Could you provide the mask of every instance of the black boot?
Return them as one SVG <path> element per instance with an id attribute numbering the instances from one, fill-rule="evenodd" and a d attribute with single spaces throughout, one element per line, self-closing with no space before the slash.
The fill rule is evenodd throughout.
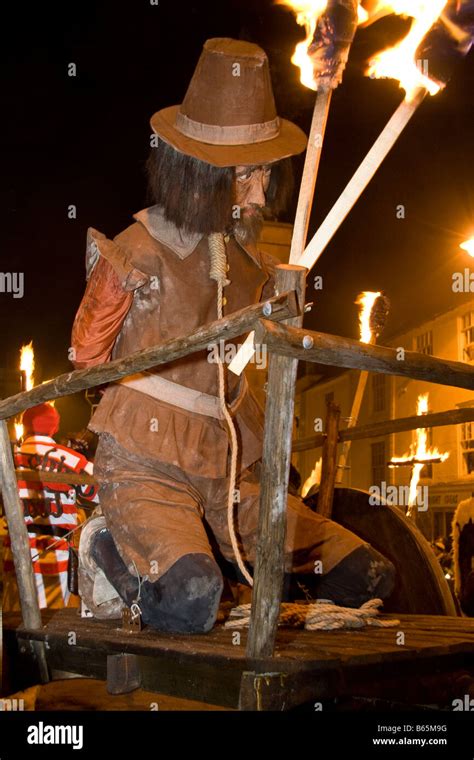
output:
<path id="1" fill-rule="evenodd" d="M 139 604 L 143 622 L 159 630 L 177 633 L 205 633 L 211 630 L 216 619 L 223 587 L 223 579 L 219 567 L 213 558 L 205 554 L 196 553 L 184 555 L 156 582 L 145 581 L 141 587 Z"/>
<path id="2" fill-rule="evenodd" d="M 104 573 L 107 579 L 113 586 L 126 604 L 130 607 L 137 600 L 139 585 L 139 579 L 131 575 L 121 557 L 116 547 L 111 534 L 106 528 L 97 533 L 93 540 L 91 547 L 91 556 Z"/>

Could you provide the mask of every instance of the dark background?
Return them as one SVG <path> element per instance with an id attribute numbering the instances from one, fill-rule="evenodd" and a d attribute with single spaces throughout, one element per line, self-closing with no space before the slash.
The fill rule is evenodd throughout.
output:
<path id="1" fill-rule="evenodd" d="M 131 215 L 146 205 L 144 166 L 149 147 L 149 118 L 155 110 L 181 101 L 205 39 L 215 36 L 239 37 L 259 43 L 269 55 L 279 114 L 295 121 L 308 133 L 315 94 L 299 84 L 299 73 L 289 62 L 295 43 L 304 36 L 292 13 L 268 0 L 202 0 L 182 3 L 160 0 L 156 7 L 147 0 L 81 2 L 50 6 L 43 3 L 17 4 L 8 22 L 3 24 L 1 94 L 4 132 L 2 169 L 1 208 L 3 214 L 0 271 L 25 272 L 25 298 L 0 293 L 0 366 L 3 370 L 3 394 L 16 392 L 4 370 L 15 370 L 20 345 L 33 339 L 39 368 L 37 382 L 70 369 L 67 357 L 72 323 L 84 289 L 84 251 L 87 226 L 93 226 L 111 237 L 131 223 Z M 308 300 L 317 300 L 305 323 L 313 328 L 357 338 L 355 297 L 360 290 L 386 290 L 393 302 L 388 335 L 452 305 L 451 275 L 469 265 L 470 259 L 457 246 L 474 232 L 472 108 L 474 69 L 472 52 L 441 95 L 426 100 L 312 273 L 324 275 L 323 293 L 308 292 Z M 406 21 L 385 20 L 357 33 L 345 79 L 333 98 L 310 229 L 315 230 L 403 97 L 395 82 L 370 80 L 362 75 L 368 55 L 392 43 L 406 30 Z M 65 428 L 79 427 L 88 411 L 84 402 L 72 398 L 59 401 Z M 68 219 L 67 206 L 77 205 L 77 220 Z M 406 207 L 406 219 L 396 219 L 396 206 Z M 77 77 L 68 77 L 68 63 L 77 65 Z M 295 162 L 300 174 L 302 160 Z"/>

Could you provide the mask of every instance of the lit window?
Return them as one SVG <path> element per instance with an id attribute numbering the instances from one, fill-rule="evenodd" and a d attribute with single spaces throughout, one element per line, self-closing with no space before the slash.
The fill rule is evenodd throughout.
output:
<path id="1" fill-rule="evenodd" d="M 371 444 L 371 455 L 372 477 L 372 484 L 377 485 L 386 480 L 386 465 L 385 442 L 384 441 Z"/>
<path id="2" fill-rule="evenodd" d="M 420 335 L 416 336 L 415 343 L 415 350 L 419 353 L 421 353 L 429 355 L 433 355 L 433 335 L 431 330 Z"/>
<path id="3" fill-rule="evenodd" d="M 474 472 L 474 422 L 466 422 L 461 425 L 461 447 L 464 461 L 465 471 L 466 474 L 470 474 Z"/>
<path id="4" fill-rule="evenodd" d="M 462 341 L 463 355 L 462 357 L 463 361 L 472 361 L 474 358 L 474 312 L 470 311 L 465 314 L 462 319 L 462 331 L 461 329 Z"/>

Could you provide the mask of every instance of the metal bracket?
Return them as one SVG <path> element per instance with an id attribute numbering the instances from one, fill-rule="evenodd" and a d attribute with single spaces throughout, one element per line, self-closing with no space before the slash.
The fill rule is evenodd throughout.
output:
<path id="1" fill-rule="evenodd" d="M 126 607 L 122 610 L 122 629 L 130 633 L 138 633 L 142 631 L 141 613 L 140 606 L 134 602 L 130 608 Z"/>

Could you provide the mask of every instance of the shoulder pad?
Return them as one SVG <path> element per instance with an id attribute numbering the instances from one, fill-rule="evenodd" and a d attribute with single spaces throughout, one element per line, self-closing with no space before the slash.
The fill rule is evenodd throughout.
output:
<path id="1" fill-rule="evenodd" d="M 95 267 L 100 256 L 106 259 L 112 266 L 119 278 L 122 286 L 127 291 L 132 291 L 142 286 L 148 281 L 149 277 L 139 270 L 134 267 L 127 252 L 119 245 L 115 242 L 110 240 L 102 233 L 90 227 L 87 232 L 86 259 L 86 279 L 89 279 Z"/>

